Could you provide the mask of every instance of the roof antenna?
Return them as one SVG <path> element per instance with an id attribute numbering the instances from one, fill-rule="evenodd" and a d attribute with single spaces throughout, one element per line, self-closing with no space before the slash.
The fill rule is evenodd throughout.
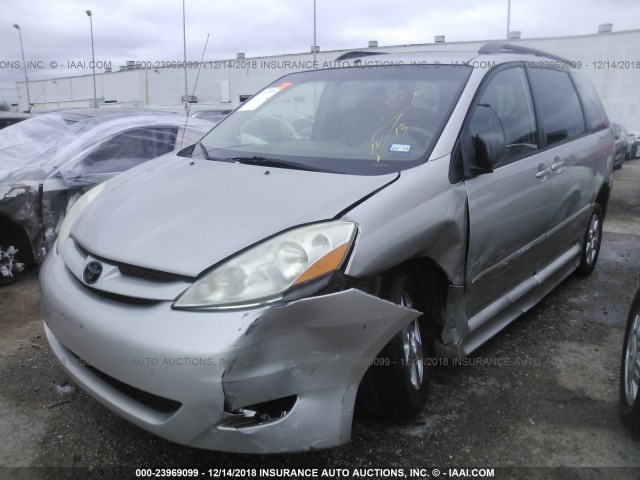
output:
<path id="1" fill-rule="evenodd" d="M 209 38 L 211 34 L 208 33 L 207 37 L 201 58 L 198 68 L 197 74 L 192 93 L 192 98 L 195 94 L 200 72 L 203 62 L 204 57 L 208 43 Z M 180 147 L 182 147 L 184 137 L 190 116 L 191 104 L 187 101 L 188 107 L 186 110 L 186 117 L 185 126 L 184 126 L 180 143 Z"/>

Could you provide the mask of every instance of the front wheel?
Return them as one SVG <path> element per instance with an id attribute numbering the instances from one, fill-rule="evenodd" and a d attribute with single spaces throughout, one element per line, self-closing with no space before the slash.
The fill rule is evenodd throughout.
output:
<path id="1" fill-rule="evenodd" d="M 426 320 L 423 315 L 406 326 L 391 339 L 378 356 L 377 365 L 370 367 L 364 378 L 360 392 L 361 400 L 366 412 L 375 417 L 391 420 L 408 420 L 420 413 L 426 401 L 428 389 L 427 360 L 431 352 L 429 338 L 425 326 Z M 404 307 L 425 311 L 424 305 L 419 305 L 419 290 L 405 271 L 392 275 L 386 289 L 385 298 Z"/>
<path id="2" fill-rule="evenodd" d="M 639 392 L 640 378 L 640 290 L 638 290 L 631 307 L 627 323 L 624 340 L 620 374 L 620 409 L 625 424 L 636 437 L 640 438 L 640 396 Z"/>
<path id="3" fill-rule="evenodd" d="M 575 273 L 579 276 L 585 277 L 591 274 L 595 267 L 599 254 L 602 238 L 603 211 L 600 205 L 596 204 L 592 212 L 585 234 L 582 256 L 580 263 Z"/>

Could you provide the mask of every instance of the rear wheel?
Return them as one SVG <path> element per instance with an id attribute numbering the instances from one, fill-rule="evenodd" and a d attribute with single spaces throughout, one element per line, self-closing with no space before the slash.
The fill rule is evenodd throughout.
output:
<path id="1" fill-rule="evenodd" d="M 369 368 L 363 380 L 360 392 L 360 399 L 366 413 L 374 417 L 391 420 L 409 420 L 421 412 L 427 397 L 428 387 L 428 377 L 427 360 L 432 351 L 430 335 L 426 327 L 426 319 L 424 314 L 406 326 L 391 339 L 378 356 L 376 364 Z M 425 312 L 425 302 L 421 301 L 420 290 L 407 272 L 402 271 L 391 275 L 384 296 L 388 300 L 400 305 Z"/>
<path id="2" fill-rule="evenodd" d="M 600 205 L 596 204 L 591 215 L 585 234 L 582 256 L 581 261 L 576 271 L 577 276 L 588 276 L 594 270 L 599 254 L 602 238 L 603 211 Z"/>

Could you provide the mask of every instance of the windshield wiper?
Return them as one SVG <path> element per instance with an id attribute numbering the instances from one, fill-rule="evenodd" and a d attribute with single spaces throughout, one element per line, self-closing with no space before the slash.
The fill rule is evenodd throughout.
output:
<path id="1" fill-rule="evenodd" d="M 243 164 L 270 167 L 310 171 L 329 173 L 340 173 L 334 171 L 304 164 L 286 161 L 274 158 L 269 158 L 257 156 L 247 157 L 228 158 L 227 161 L 232 161 Z"/>

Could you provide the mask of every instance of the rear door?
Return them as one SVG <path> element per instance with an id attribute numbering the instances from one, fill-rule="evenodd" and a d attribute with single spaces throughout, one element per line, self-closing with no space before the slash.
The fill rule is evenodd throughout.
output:
<path id="1" fill-rule="evenodd" d="M 551 201 L 547 244 L 539 259 L 539 269 L 544 268 L 564 253 L 581 243 L 597 192 L 599 166 L 606 162 L 607 155 L 608 121 L 596 95 L 582 79 L 575 79 L 581 83 L 582 102 L 569 72 L 540 68 L 530 68 L 528 72 L 534 97 L 541 120 L 542 145 L 551 168 L 548 183 L 551 188 L 550 197 Z M 585 113 L 589 121 L 585 121 Z"/>

